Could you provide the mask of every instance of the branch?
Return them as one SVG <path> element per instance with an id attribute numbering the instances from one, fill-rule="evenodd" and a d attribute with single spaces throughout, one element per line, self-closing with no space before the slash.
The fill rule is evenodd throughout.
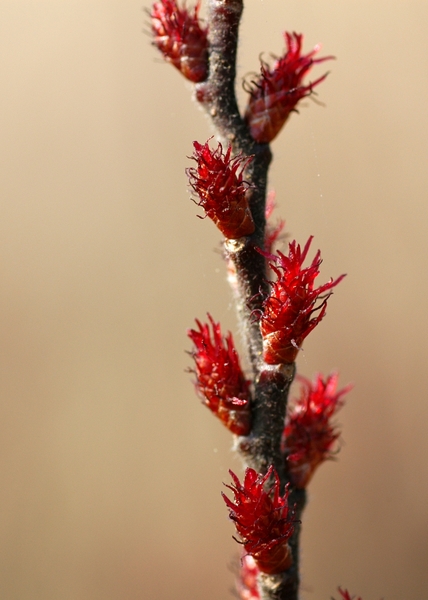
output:
<path id="1" fill-rule="evenodd" d="M 230 240 L 225 243 L 226 258 L 231 262 L 236 279 L 232 283 L 239 317 L 247 344 L 249 361 L 255 375 L 259 372 L 259 363 L 262 346 L 260 330 L 253 316 L 260 310 L 267 291 L 265 259 L 255 250 L 264 246 L 267 175 L 272 156 L 269 145 L 256 143 L 240 114 L 235 93 L 237 43 L 240 19 L 243 11 L 243 0 L 209 0 L 209 75 L 207 80 L 195 86 L 196 98 L 202 105 L 212 121 L 219 139 L 226 145 L 231 144 L 235 154 L 241 153 L 246 156 L 254 156 L 254 160 L 246 167 L 245 178 L 254 186 L 248 200 L 255 225 L 255 231 L 251 236 L 235 241 Z"/>
<path id="2" fill-rule="evenodd" d="M 249 99 L 244 118 L 240 114 L 235 92 L 237 44 L 244 0 L 208 0 L 208 28 L 199 21 L 200 1 L 190 10 L 173 0 L 158 0 L 151 14 L 154 43 L 171 63 L 195 84 L 195 96 L 211 120 L 221 143 L 216 150 L 194 141 L 196 168 L 188 169 L 190 183 L 199 198 L 197 202 L 225 236 L 224 246 L 229 278 L 246 344 L 247 359 L 253 370 L 253 382 L 247 380 L 241 368 L 231 333 L 223 336 L 219 325 L 208 315 L 210 323 L 196 321 L 197 329 L 188 331 L 194 345 L 196 385 L 206 405 L 235 436 L 235 446 L 248 466 L 243 486 L 231 471 L 236 504 L 224 498 L 245 548 L 253 558 L 260 572 L 259 585 L 262 600 L 297 600 L 299 588 L 299 550 L 300 520 L 306 501 L 306 486 L 318 465 L 331 456 L 333 446 L 339 434 L 328 421 L 342 404 L 341 397 L 350 387 L 336 391 L 337 375 L 332 373 L 326 380 L 319 374 L 315 383 L 306 382 L 304 393 L 288 415 L 284 426 L 289 390 L 295 374 L 295 360 L 304 339 L 324 317 L 328 298 L 343 276 L 316 287 L 321 257 L 319 250 L 308 267 L 304 267 L 312 236 L 302 248 L 295 240 L 289 244 L 288 256 L 280 252 L 273 255 L 270 248 L 282 226 L 266 236 L 266 196 L 268 171 L 272 156 L 269 144 L 279 132 L 301 99 L 311 94 L 315 86 L 325 79 L 326 74 L 306 85 L 302 80 L 313 65 L 332 57 L 315 58 L 318 46 L 305 55 L 301 53 L 303 40 L 302 34 L 284 32 L 287 52 L 270 66 L 262 60 L 260 77 L 248 85 Z M 267 256 L 276 281 L 267 282 Z M 270 490 L 263 489 L 273 479 Z"/>
<path id="3" fill-rule="evenodd" d="M 210 49 L 209 54 L 209 75 L 207 80 L 195 86 L 196 98 L 203 106 L 213 123 L 218 137 L 223 144 L 231 144 L 235 154 L 255 157 L 246 169 L 245 179 L 253 185 L 249 202 L 256 229 L 251 236 L 225 241 L 226 258 L 229 262 L 229 278 L 235 298 L 239 318 L 246 342 L 248 357 L 256 381 L 254 399 L 251 407 L 252 427 L 250 436 L 237 438 L 236 447 L 248 465 L 260 473 L 265 473 L 270 465 L 274 466 L 280 478 L 282 491 L 289 481 L 284 468 L 284 459 L 280 447 L 289 389 L 294 377 L 295 364 L 268 366 L 261 360 L 262 350 L 262 339 L 257 316 L 268 293 L 266 259 L 256 250 L 264 247 L 266 221 L 265 216 L 268 170 L 272 157 L 269 144 L 256 142 L 252 137 L 247 125 L 240 115 L 235 92 L 237 44 L 240 19 L 243 11 L 243 0 L 210 0 L 208 17 Z M 262 575 L 260 582 L 263 600 L 297 600 L 299 584 L 298 554 L 299 524 L 297 524 L 290 545 L 293 556 L 293 563 L 290 569 L 279 575 Z M 299 519 L 305 503 L 306 495 L 304 491 L 291 493 L 290 501 L 295 504 Z"/>

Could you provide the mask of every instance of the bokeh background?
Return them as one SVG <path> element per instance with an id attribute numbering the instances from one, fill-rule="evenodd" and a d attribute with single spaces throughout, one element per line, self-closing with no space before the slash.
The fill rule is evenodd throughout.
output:
<path id="1" fill-rule="evenodd" d="M 212 134 L 208 121 L 191 99 L 191 86 L 151 48 L 141 0 L 0 0 L 0 132 L 1 206 L 0 231 L 0 599 L 5 600 L 214 600 L 231 597 L 237 548 L 220 494 L 230 467 L 240 473 L 241 464 L 231 451 L 231 437 L 195 397 L 188 372 L 186 329 L 209 311 L 228 328 L 237 329 L 221 253 L 220 236 L 211 222 L 196 219 L 184 172 L 195 139 L 203 142 Z M 308 99 L 273 145 L 275 160 L 269 180 L 290 235 L 304 242 L 311 233 L 323 253 L 322 279 L 349 273 L 330 301 L 327 317 L 306 342 L 297 367 L 306 376 L 339 368 L 342 383 L 356 383 L 341 416 L 343 443 L 338 462 L 325 464 L 310 485 L 310 502 L 304 517 L 302 599 L 329 600 L 339 584 L 366 600 L 420 600 L 428 597 L 427 372 L 427 209 L 428 3 L 420 1 L 248 0 L 243 21 L 239 61 L 240 78 L 258 68 L 258 55 L 283 52 L 282 30 L 305 32 L 305 50 L 322 41 L 324 54 L 334 54 L 338 60 L 327 64 L 332 73 L 318 89 L 319 106 Z M 315 68 L 313 78 L 321 74 L 325 65 Z"/>

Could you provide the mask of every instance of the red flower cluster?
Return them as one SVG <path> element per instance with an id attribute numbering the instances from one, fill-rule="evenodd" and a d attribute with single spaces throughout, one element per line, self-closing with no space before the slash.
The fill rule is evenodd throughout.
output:
<path id="1" fill-rule="evenodd" d="M 154 38 L 154 45 L 161 51 L 165 58 L 175 66 L 186 78 L 195 83 L 204 81 L 208 75 L 208 49 L 207 28 L 201 27 L 198 17 L 200 6 L 200 0 L 195 6 L 192 14 L 184 7 L 180 8 L 175 0 L 160 0 L 153 5 L 150 15 L 152 31 Z"/>
<path id="2" fill-rule="evenodd" d="M 250 98 L 246 112 L 245 118 L 250 128 L 251 135 L 256 141 L 268 143 L 274 139 L 299 101 L 312 92 L 313 88 L 325 79 L 328 74 L 324 75 L 308 85 L 302 85 L 302 80 L 311 68 L 313 64 L 322 62 L 333 57 L 327 57 L 315 59 L 312 57 L 319 51 L 319 45 L 306 55 L 301 54 L 303 35 L 284 32 L 287 50 L 283 56 L 276 59 L 271 69 L 267 63 L 261 61 L 261 77 L 249 87 Z"/>
<path id="3" fill-rule="evenodd" d="M 270 364 L 285 364 L 294 362 L 303 341 L 322 319 L 326 313 L 327 301 L 333 288 L 343 279 L 344 274 L 335 280 L 331 280 L 318 288 L 314 288 L 314 282 L 319 273 L 321 261 L 320 251 L 317 252 L 310 266 L 306 268 L 302 267 L 307 255 L 312 239 L 311 235 L 302 252 L 300 245 L 294 241 L 289 244 L 289 252 L 288 257 L 278 251 L 277 255 L 269 256 L 272 260 L 270 266 L 278 278 L 272 285 L 270 294 L 264 302 L 260 325 L 263 338 L 263 359 Z M 322 301 L 316 306 L 317 300 Z"/>
<path id="4" fill-rule="evenodd" d="M 259 571 L 254 559 L 251 555 L 247 554 L 242 556 L 241 561 L 240 579 L 237 583 L 237 591 L 241 600 L 260 600 L 260 595 L 258 590 L 257 579 Z"/>
<path id="5" fill-rule="evenodd" d="M 237 476 L 231 471 L 229 472 L 233 480 L 233 485 L 227 486 L 234 494 L 234 502 L 223 493 L 223 498 L 229 509 L 230 517 L 234 522 L 238 533 L 241 537 L 246 552 L 253 557 L 260 571 L 270 574 L 276 574 L 288 569 L 291 565 L 292 559 L 288 541 L 294 531 L 293 522 L 294 513 L 288 507 L 288 487 L 282 498 L 279 493 L 279 477 L 271 465 L 263 477 L 251 468 L 246 468 L 243 484 L 241 484 Z M 263 488 L 272 475 L 275 481 L 267 492 Z"/>
<path id="6" fill-rule="evenodd" d="M 187 170 L 191 186 L 199 197 L 198 205 L 204 209 L 207 216 L 211 218 L 226 238 L 235 239 L 249 235 L 254 232 L 255 228 L 251 213 L 248 205 L 247 192 L 251 188 L 251 184 L 243 180 L 243 172 L 247 165 L 251 162 L 253 157 L 246 157 L 238 156 L 231 158 L 231 147 L 224 153 L 220 142 L 215 150 L 210 149 L 208 142 L 202 145 L 195 141 L 194 146 L 195 151 L 192 157 L 197 163 L 197 168 L 191 168 Z"/>
<path id="7" fill-rule="evenodd" d="M 196 368 L 196 387 L 202 396 L 207 407 L 234 433 L 238 435 L 247 435 L 250 431 L 250 409 L 249 404 L 250 398 L 249 383 L 245 378 L 241 368 L 238 355 L 234 346 L 233 338 L 230 332 L 223 338 L 221 331 L 220 324 L 215 322 L 209 314 L 208 316 L 212 329 L 212 335 L 209 324 L 202 324 L 196 319 L 198 330 L 189 330 L 188 335 L 196 347 L 192 353 Z"/>
<path id="8" fill-rule="evenodd" d="M 362 600 L 361 597 L 353 599 L 350 595 L 350 593 L 346 590 L 342 590 L 339 586 L 338 590 L 341 595 L 343 600 Z"/>
<path id="9" fill-rule="evenodd" d="M 324 461 L 332 458 L 333 448 L 340 434 L 337 428 L 331 423 L 331 419 L 344 404 L 343 398 L 352 388 L 351 384 L 337 392 L 338 374 L 334 373 L 325 378 L 319 373 L 314 382 L 302 377 L 298 378 L 303 382 L 300 397 L 294 404 L 287 414 L 283 438 L 283 449 L 285 453 L 292 482 L 298 488 L 305 488 L 309 482 L 317 467 Z"/>

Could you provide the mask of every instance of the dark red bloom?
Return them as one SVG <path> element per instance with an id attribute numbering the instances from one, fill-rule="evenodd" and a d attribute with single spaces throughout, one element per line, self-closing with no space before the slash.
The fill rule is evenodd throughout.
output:
<path id="1" fill-rule="evenodd" d="M 275 244 L 278 240 L 285 226 L 285 221 L 282 219 L 278 220 L 276 224 L 272 225 L 270 221 L 270 218 L 276 206 L 275 199 L 275 191 L 270 191 L 267 197 L 265 213 L 266 222 L 266 226 L 264 247 L 264 251 L 267 255 L 271 255 Z"/>
<path id="2" fill-rule="evenodd" d="M 303 265 L 313 238 L 311 235 L 302 252 L 300 245 L 294 241 L 289 244 L 289 252 L 288 257 L 278 251 L 276 255 L 270 255 L 271 261 L 270 266 L 278 278 L 271 286 L 271 291 L 264 303 L 260 324 L 263 341 L 263 359 L 270 364 L 284 364 L 294 362 L 303 341 L 322 319 L 325 314 L 328 300 L 334 287 L 343 279 L 344 274 L 335 280 L 331 280 L 318 288 L 314 288 L 315 280 L 319 274 L 321 259 L 320 251 L 317 252 L 310 266 L 303 269 Z"/>
<path id="3" fill-rule="evenodd" d="M 198 330 L 189 330 L 188 335 L 193 342 L 195 347 L 192 353 L 195 362 L 196 384 L 197 389 L 203 398 L 206 406 L 234 433 L 238 435 L 247 435 L 250 431 L 250 398 L 249 383 L 246 379 L 241 368 L 238 355 L 234 346 L 233 338 L 230 332 L 223 337 L 219 323 L 215 323 L 212 317 L 208 315 L 212 330 L 212 334 L 209 323 L 203 324 L 196 320 Z"/>
<path id="4" fill-rule="evenodd" d="M 319 45 L 306 55 L 301 54 L 303 34 L 284 32 L 287 49 L 283 56 L 275 60 L 272 68 L 265 62 L 261 61 L 261 74 L 258 80 L 253 82 L 247 91 L 251 94 L 245 115 L 252 137 L 259 142 L 269 142 L 274 139 L 299 101 L 312 93 L 313 88 L 324 80 L 328 74 L 325 74 L 313 82 L 302 86 L 302 80 L 314 64 L 322 62 L 333 57 L 313 58 L 319 50 Z"/>
<path id="5" fill-rule="evenodd" d="M 231 156 L 232 150 L 230 146 L 225 153 L 220 142 L 215 150 L 211 150 L 207 141 L 203 146 L 195 141 L 194 146 L 195 151 L 192 157 L 197 163 L 197 168 L 188 168 L 187 173 L 192 187 L 199 198 L 198 205 L 204 209 L 207 216 L 211 218 L 226 238 L 235 239 L 254 233 L 255 227 L 249 207 L 247 197 L 251 184 L 243 180 L 243 171 L 254 157 Z"/>
<path id="6" fill-rule="evenodd" d="M 343 396 L 353 388 L 351 384 L 337 391 L 338 373 L 333 373 L 325 378 L 319 373 L 313 382 L 303 377 L 299 377 L 302 383 L 300 397 L 288 411 L 283 436 L 283 448 L 288 464 L 288 468 L 294 485 L 298 488 L 305 488 L 309 482 L 317 467 L 324 461 L 332 458 L 335 445 L 340 433 L 331 420 L 344 403 Z"/>
<path id="7" fill-rule="evenodd" d="M 150 14 L 152 31 L 154 38 L 154 45 L 161 51 L 165 58 L 175 66 L 186 78 L 195 83 L 204 81 L 208 75 L 208 45 L 207 33 L 208 29 L 201 26 L 198 16 L 200 5 L 200 0 L 196 4 L 192 13 L 184 6 L 180 8 L 175 0 L 160 0 L 154 3 Z"/>
<path id="8" fill-rule="evenodd" d="M 288 504 L 288 486 L 281 498 L 279 491 L 280 482 L 276 472 L 271 465 L 264 477 L 251 468 L 246 468 L 243 485 L 233 472 L 229 471 L 233 481 L 233 485 L 226 485 L 234 494 L 234 502 L 222 493 L 224 500 L 229 509 L 230 517 L 234 522 L 238 533 L 241 537 L 245 551 L 253 557 L 260 571 L 270 574 L 279 573 L 291 567 L 292 557 L 288 542 L 294 530 L 294 514 Z M 264 488 L 270 476 L 275 480 L 266 492 Z"/>
<path id="9" fill-rule="evenodd" d="M 341 595 L 343 600 L 362 600 L 361 597 L 357 598 L 354 598 L 350 596 L 350 593 L 346 590 L 342 590 L 339 586 L 338 590 Z"/>
<path id="10" fill-rule="evenodd" d="M 253 557 L 248 554 L 244 554 L 241 559 L 241 564 L 240 577 L 237 583 L 237 589 L 240 600 L 260 600 L 260 595 L 258 589 L 257 581 L 259 570 Z"/>

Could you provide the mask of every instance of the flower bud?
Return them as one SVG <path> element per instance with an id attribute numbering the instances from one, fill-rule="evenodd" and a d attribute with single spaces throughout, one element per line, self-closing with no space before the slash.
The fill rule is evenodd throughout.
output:
<path id="1" fill-rule="evenodd" d="M 357 598 L 353 597 L 351 597 L 350 593 L 346 590 L 342 590 L 339 586 L 338 590 L 341 595 L 343 600 L 362 600 L 361 597 Z"/>
<path id="2" fill-rule="evenodd" d="M 208 75 L 208 42 L 207 35 L 208 29 L 201 27 L 198 16 L 200 5 L 200 0 L 195 6 L 191 14 L 184 5 L 181 9 L 175 0 L 160 0 L 154 3 L 150 14 L 152 31 L 154 38 L 154 44 L 162 53 L 167 61 L 171 62 L 186 78 L 195 83 L 204 81 Z"/>
<path id="3" fill-rule="evenodd" d="M 259 572 L 258 568 L 253 557 L 248 554 L 244 554 L 241 558 L 241 563 L 240 576 L 237 582 L 237 589 L 240 600 L 260 600 L 260 597 L 257 580 Z"/>
<path id="4" fill-rule="evenodd" d="M 333 57 L 313 59 L 314 55 L 319 51 L 319 45 L 306 55 L 301 55 L 303 35 L 285 32 L 284 34 L 287 47 L 285 54 L 281 57 L 276 59 L 271 69 L 267 62 L 261 61 L 261 73 L 259 78 L 247 86 L 250 96 L 245 115 L 252 137 L 258 142 L 268 143 L 274 139 L 281 129 L 291 113 L 301 99 L 311 94 L 314 87 L 320 83 L 326 78 L 327 74 L 306 85 L 302 85 L 303 78 L 309 71 L 313 64 L 322 62 Z"/>
<path id="5" fill-rule="evenodd" d="M 276 243 L 279 239 L 285 226 L 285 221 L 282 219 L 278 220 L 275 224 L 272 224 L 270 219 L 275 208 L 276 208 L 275 197 L 275 191 L 270 191 L 267 197 L 265 213 L 266 223 L 264 247 L 264 253 L 267 255 L 271 255 Z"/>
<path id="6" fill-rule="evenodd" d="M 233 481 L 232 485 L 225 485 L 234 493 L 234 502 L 224 494 L 221 494 L 229 510 L 229 515 L 242 539 L 242 543 L 246 552 L 253 557 L 259 570 L 268 574 L 278 574 L 288 569 L 292 563 L 292 556 L 288 541 L 294 531 L 294 511 L 289 509 L 288 500 L 289 491 L 287 486 L 284 494 L 281 498 L 279 491 L 280 482 L 276 472 L 271 465 L 264 477 L 251 468 L 246 469 L 242 484 L 233 472 L 229 471 Z M 264 488 L 266 483 L 273 476 L 273 483 L 266 492 Z"/>
<path id="7" fill-rule="evenodd" d="M 318 466 L 323 462 L 333 458 L 336 443 L 340 435 L 338 428 L 332 423 L 332 419 L 344 403 L 343 398 L 352 388 L 351 384 L 337 392 L 338 374 L 334 372 L 325 378 L 319 373 L 313 382 L 301 376 L 299 378 L 302 383 L 300 398 L 290 405 L 286 418 L 282 446 L 286 458 L 291 479 L 295 487 L 301 489 L 306 487 Z"/>
<path id="8" fill-rule="evenodd" d="M 193 342 L 195 347 L 192 353 L 195 362 L 196 388 L 204 400 L 205 405 L 222 421 L 229 430 L 238 435 L 247 435 L 250 431 L 250 398 L 249 383 L 246 379 L 241 368 L 238 355 L 234 346 L 233 338 L 230 332 L 223 338 L 219 322 L 215 323 L 212 317 L 208 315 L 212 330 L 211 334 L 210 324 L 203 324 L 196 320 L 198 330 L 189 330 L 188 335 Z"/>
<path id="9" fill-rule="evenodd" d="M 343 279 L 344 275 L 315 289 L 314 282 L 319 273 L 321 261 L 320 251 L 318 251 L 309 267 L 303 269 L 303 264 L 306 258 L 312 239 L 311 235 L 303 250 L 295 240 L 289 244 L 289 253 L 287 257 L 279 251 L 274 255 L 269 255 L 271 268 L 278 278 L 271 285 L 271 290 L 269 295 L 263 303 L 263 311 L 260 322 L 260 326 L 263 339 L 263 359 L 270 364 L 284 364 L 294 362 L 303 341 L 322 319 L 325 315 L 328 299 L 332 293 L 332 289 Z"/>
<path id="10" fill-rule="evenodd" d="M 198 168 L 188 168 L 187 173 L 192 187 L 200 200 L 196 203 L 203 208 L 207 216 L 210 217 L 227 239 L 236 239 L 254 233 L 255 227 L 247 199 L 248 191 L 252 188 L 251 184 L 243 180 L 243 171 L 253 158 L 238 156 L 231 158 L 231 147 L 224 153 L 220 142 L 215 150 L 211 150 L 207 141 L 203 146 L 195 141 L 194 146 L 195 151 L 192 159 L 196 161 Z"/>

